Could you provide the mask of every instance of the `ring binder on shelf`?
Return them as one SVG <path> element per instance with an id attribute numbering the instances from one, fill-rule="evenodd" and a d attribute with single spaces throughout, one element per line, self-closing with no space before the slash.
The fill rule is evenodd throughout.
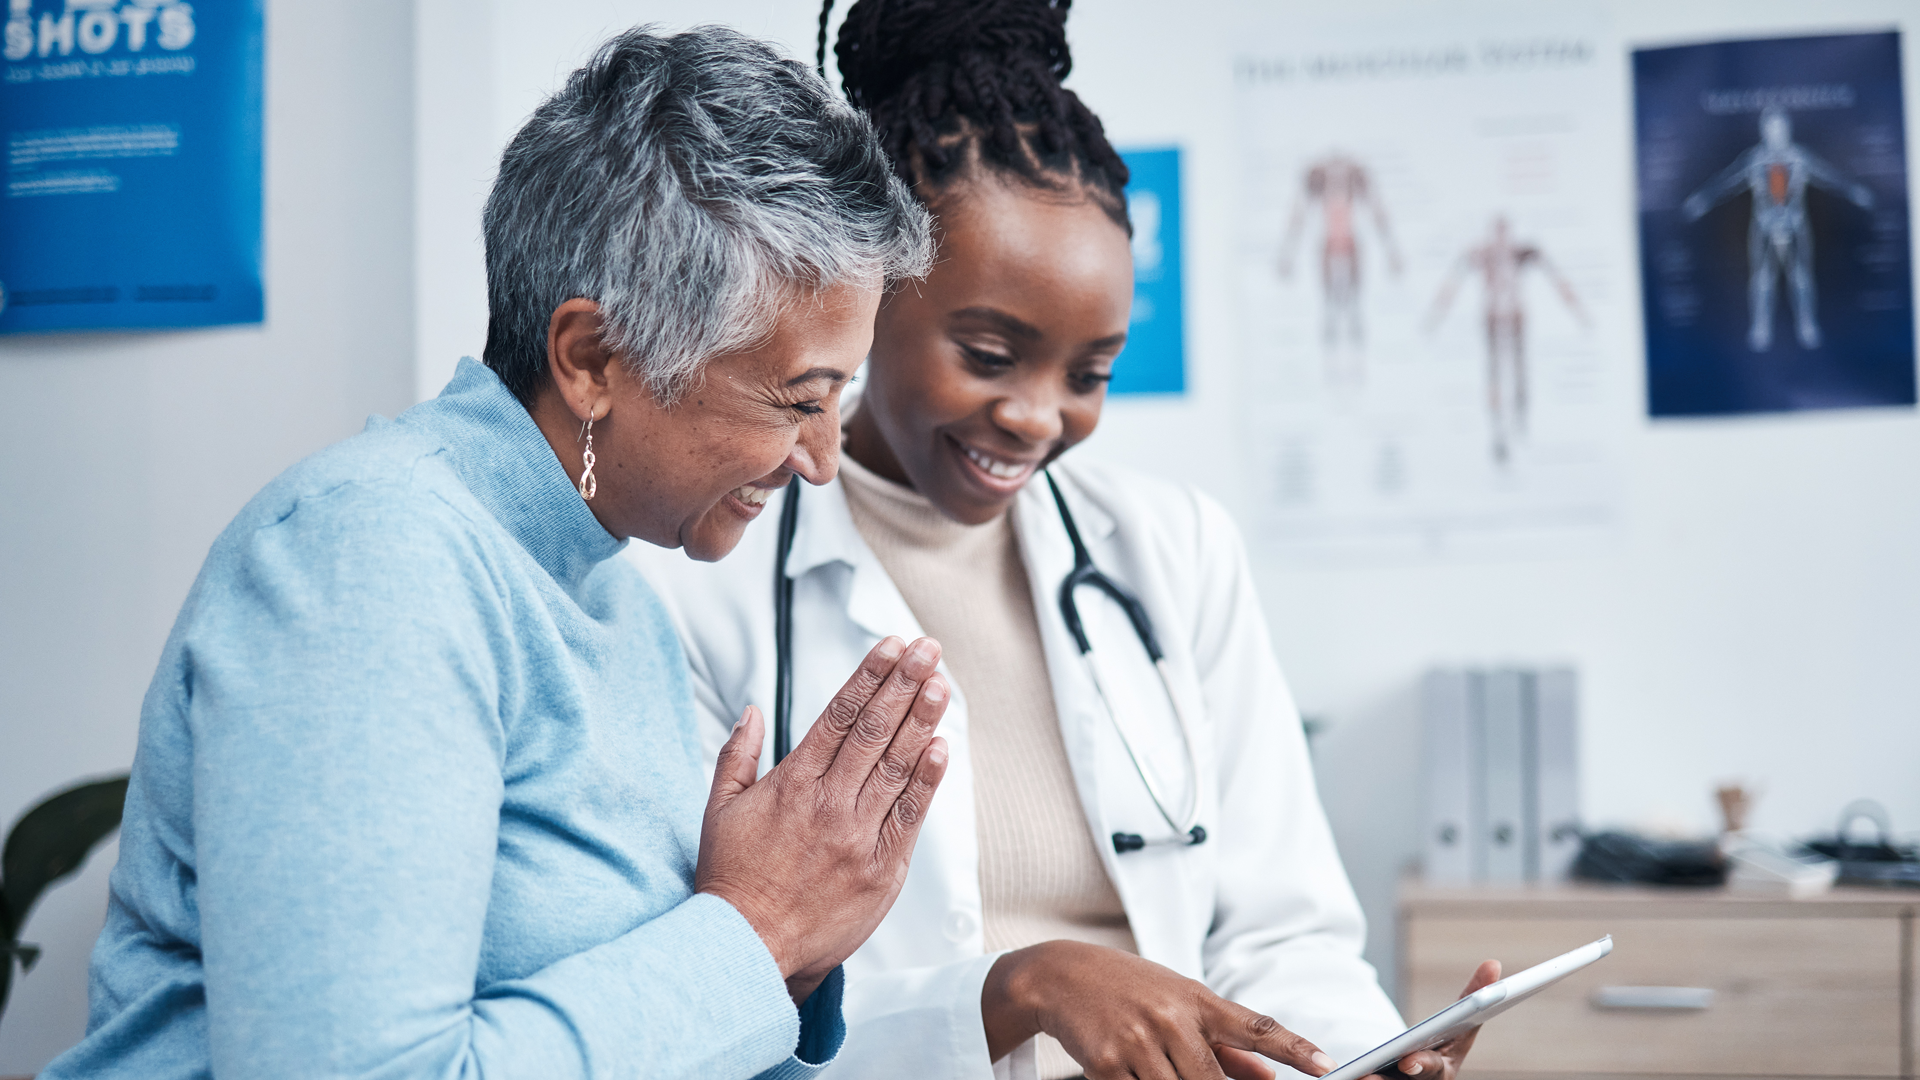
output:
<path id="1" fill-rule="evenodd" d="M 1517 882 L 1564 879 L 1579 851 L 1577 674 L 1569 667 L 1546 668 L 1440 669 L 1427 673 L 1422 692 L 1425 812 L 1423 855 L 1427 879 L 1438 883 Z"/>

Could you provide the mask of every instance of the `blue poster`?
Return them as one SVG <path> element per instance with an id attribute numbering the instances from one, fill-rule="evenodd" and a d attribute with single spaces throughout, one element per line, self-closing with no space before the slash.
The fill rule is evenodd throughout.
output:
<path id="1" fill-rule="evenodd" d="M 1176 147 L 1121 152 L 1132 174 L 1127 189 L 1128 208 L 1133 227 L 1132 247 L 1135 281 L 1127 344 L 1115 362 L 1110 394 L 1183 393 L 1185 386 L 1181 234 L 1180 153 Z"/>
<path id="2" fill-rule="evenodd" d="M 1638 51 L 1633 55 L 1639 213 L 1649 413 L 1656 417 L 1915 404 L 1915 344 L 1899 35 L 1891 32 L 1715 43 Z"/>
<path id="3" fill-rule="evenodd" d="M 259 0 L 8 0 L 0 106 L 7 147 L 7 190 L 0 204 L 0 334 L 85 329 L 184 327 L 261 322 L 261 174 L 262 18 Z"/>

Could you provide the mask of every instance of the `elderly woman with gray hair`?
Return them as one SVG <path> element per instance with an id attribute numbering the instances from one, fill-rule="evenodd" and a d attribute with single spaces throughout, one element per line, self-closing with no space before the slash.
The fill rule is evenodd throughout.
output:
<path id="1" fill-rule="evenodd" d="M 684 657 L 659 603 L 617 552 L 629 537 L 717 560 L 793 474 L 824 484 L 837 468 L 838 395 L 867 349 L 882 288 L 927 267 L 928 221 L 892 173 L 867 124 L 807 70 L 734 33 L 711 28 L 668 38 L 637 30 L 615 39 L 536 112 L 507 149 L 485 218 L 491 318 L 484 366 L 466 359 L 441 396 L 301 462 L 267 486 L 217 540 L 175 626 L 146 700 L 107 923 L 93 957 L 89 1033 L 45 1078 L 201 1076 L 800 1076 L 833 1059 L 843 1035 L 838 964 L 871 932 L 901 887 L 913 841 L 947 759 L 934 730 L 948 698 L 934 642 L 881 642 L 785 763 L 755 782 L 762 719 L 742 716 L 706 798 Z"/>

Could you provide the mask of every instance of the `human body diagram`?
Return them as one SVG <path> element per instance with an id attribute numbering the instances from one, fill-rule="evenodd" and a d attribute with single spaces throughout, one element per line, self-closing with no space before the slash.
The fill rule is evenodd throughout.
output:
<path id="1" fill-rule="evenodd" d="M 1525 314 L 1521 280 L 1528 269 L 1540 270 L 1552 283 L 1566 305 L 1584 327 L 1588 321 L 1572 287 L 1536 245 L 1514 239 L 1506 217 L 1495 217 L 1488 240 L 1465 251 L 1443 282 L 1425 326 L 1430 333 L 1443 320 L 1462 279 L 1470 272 L 1479 275 L 1484 289 L 1487 350 L 1488 403 L 1494 459 L 1503 465 L 1508 461 L 1513 443 L 1526 432 L 1528 401 L 1528 375 L 1525 348 Z"/>
<path id="2" fill-rule="evenodd" d="M 1331 376 L 1337 379 L 1349 374 L 1357 378 L 1362 373 L 1358 354 L 1364 343 L 1363 319 L 1360 304 L 1362 271 L 1357 219 L 1363 208 L 1370 212 L 1391 273 L 1398 274 L 1401 266 L 1383 206 L 1374 193 L 1369 173 L 1357 160 L 1336 152 L 1316 161 L 1308 167 L 1280 249 L 1279 272 L 1283 280 L 1292 277 L 1293 257 L 1310 212 L 1317 210 L 1324 221 L 1324 235 L 1320 261 L 1323 302 L 1322 334 Z M 1342 344 L 1351 362 L 1341 362 Z"/>
<path id="3" fill-rule="evenodd" d="M 1755 352 L 1767 352 L 1772 346 L 1776 287 L 1782 278 L 1788 286 L 1797 338 L 1803 349 L 1817 348 L 1823 340 L 1817 316 L 1811 225 L 1806 210 L 1806 190 L 1811 183 L 1840 195 L 1863 209 L 1873 205 L 1872 192 L 1794 142 L 1787 113 L 1770 107 L 1760 115 L 1761 142 L 1740 154 L 1728 167 L 1682 202 L 1682 211 L 1689 222 L 1700 220 L 1712 207 L 1744 190 L 1751 192 L 1752 206 L 1748 238 L 1749 268 L 1749 348 Z"/>

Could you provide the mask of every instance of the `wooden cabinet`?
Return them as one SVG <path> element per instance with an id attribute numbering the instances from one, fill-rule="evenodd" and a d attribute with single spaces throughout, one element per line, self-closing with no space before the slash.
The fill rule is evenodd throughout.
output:
<path id="1" fill-rule="evenodd" d="M 1849 890 L 1801 901 L 1737 898 L 1723 892 L 1594 886 L 1444 888 L 1410 883 L 1401 898 L 1399 1005 L 1410 1019 L 1427 1015 L 1454 999 L 1477 961 L 1496 957 L 1510 973 L 1610 933 L 1615 952 L 1489 1025 L 1481 1034 L 1465 1072 L 1472 1076 L 1571 1076 L 1914 1077 L 1917 1057 L 1916 926 L 1920 894 Z"/>

